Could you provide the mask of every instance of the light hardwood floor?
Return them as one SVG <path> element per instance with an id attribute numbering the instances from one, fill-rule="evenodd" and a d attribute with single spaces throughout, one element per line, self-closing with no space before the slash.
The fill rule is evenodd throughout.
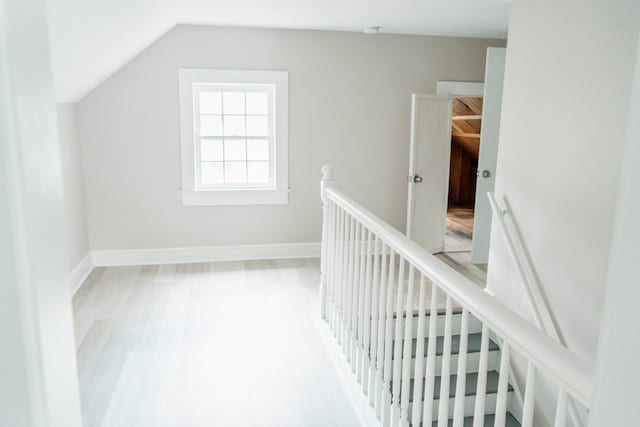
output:
<path id="1" fill-rule="evenodd" d="M 319 260 L 313 259 L 210 263 L 154 266 L 97 268 L 73 299 L 83 417 L 87 427 L 146 426 L 152 427 L 213 426 L 358 426 L 358 421 L 317 333 L 313 318 L 318 315 Z"/>
<path id="2" fill-rule="evenodd" d="M 445 239 L 445 252 L 470 251 L 472 247 L 472 241 L 474 218 L 473 208 L 469 207 L 453 206 L 449 206 L 447 211 Z"/>
<path id="3" fill-rule="evenodd" d="M 486 286 L 487 280 L 487 264 L 473 264 L 471 261 L 471 251 L 461 251 L 459 252 L 447 252 L 438 254 L 435 256 L 459 272 L 477 285 L 483 288 Z"/>

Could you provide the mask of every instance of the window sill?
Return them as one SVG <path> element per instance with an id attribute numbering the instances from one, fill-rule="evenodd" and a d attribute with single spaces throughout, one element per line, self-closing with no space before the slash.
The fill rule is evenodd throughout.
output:
<path id="1" fill-rule="evenodd" d="M 184 206 L 228 206 L 251 205 L 283 205 L 288 204 L 288 188 L 277 189 L 254 189 L 220 190 L 181 190 L 182 202 Z"/>

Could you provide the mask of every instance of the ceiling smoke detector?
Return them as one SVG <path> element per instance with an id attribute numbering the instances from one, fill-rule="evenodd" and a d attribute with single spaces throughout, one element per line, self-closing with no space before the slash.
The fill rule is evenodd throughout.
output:
<path id="1" fill-rule="evenodd" d="M 382 27 L 380 26 L 372 26 L 364 29 L 363 32 L 366 34 L 378 34 L 380 31 Z"/>

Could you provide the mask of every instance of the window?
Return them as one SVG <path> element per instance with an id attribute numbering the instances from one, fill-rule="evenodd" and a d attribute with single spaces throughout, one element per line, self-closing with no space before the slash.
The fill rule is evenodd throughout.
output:
<path id="1" fill-rule="evenodd" d="M 182 198 L 185 205 L 287 204 L 288 200 L 287 141 L 287 124 L 288 72 L 278 71 L 202 70 L 182 69 L 179 71 L 182 151 Z"/>

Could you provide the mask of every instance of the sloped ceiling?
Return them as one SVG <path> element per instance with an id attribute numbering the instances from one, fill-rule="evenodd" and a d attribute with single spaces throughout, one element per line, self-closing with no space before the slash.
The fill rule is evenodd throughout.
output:
<path id="1" fill-rule="evenodd" d="M 384 33 L 506 38 L 509 0 L 225 0 L 48 0 L 54 87 L 57 102 L 76 102 L 177 24 L 181 23 L 260 27 L 356 31 L 371 26 L 382 26 Z"/>
<path id="2" fill-rule="evenodd" d="M 473 158 L 477 161 L 479 154 L 480 137 L 482 120 L 483 99 L 480 97 L 457 97 L 453 99 L 452 108 L 452 127 L 451 132 L 453 144 L 457 144 Z"/>

